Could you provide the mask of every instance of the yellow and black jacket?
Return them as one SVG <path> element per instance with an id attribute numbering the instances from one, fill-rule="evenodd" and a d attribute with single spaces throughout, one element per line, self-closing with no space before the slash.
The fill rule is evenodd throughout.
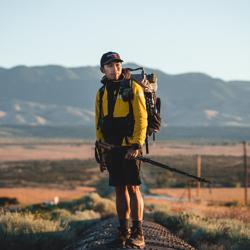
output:
<path id="1" fill-rule="evenodd" d="M 146 103 L 143 90 L 141 86 L 134 81 L 131 82 L 132 97 L 130 101 L 124 101 L 121 95 L 120 88 L 120 81 L 114 82 L 116 81 L 111 82 L 104 79 L 103 83 L 105 83 L 103 87 L 99 89 L 96 95 L 95 110 L 96 132 L 96 139 L 109 142 L 107 138 L 114 137 L 121 137 L 120 145 L 132 145 L 136 148 L 142 147 L 145 141 L 147 129 L 147 116 Z M 114 94 L 110 96 L 110 88 L 114 93 Z M 112 98 L 113 102 L 111 100 Z"/>

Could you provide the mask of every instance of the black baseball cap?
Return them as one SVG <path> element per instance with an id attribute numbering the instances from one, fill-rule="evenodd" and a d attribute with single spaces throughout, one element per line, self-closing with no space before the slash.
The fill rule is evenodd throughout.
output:
<path id="1" fill-rule="evenodd" d="M 109 64 L 111 62 L 115 62 L 113 61 L 119 62 L 123 62 L 123 60 L 121 59 L 119 54 L 115 52 L 108 52 L 104 54 L 103 54 L 101 58 L 100 63 L 100 64 L 102 68 L 105 64 Z"/>

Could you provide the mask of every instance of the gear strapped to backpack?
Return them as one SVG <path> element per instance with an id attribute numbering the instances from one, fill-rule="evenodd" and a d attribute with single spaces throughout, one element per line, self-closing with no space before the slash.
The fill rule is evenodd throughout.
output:
<path id="1" fill-rule="evenodd" d="M 157 78 L 155 74 L 145 74 L 144 70 L 142 67 L 134 69 L 128 68 L 123 69 L 123 73 L 127 76 L 121 81 L 119 93 L 124 101 L 129 101 L 129 119 L 133 119 L 132 100 L 133 100 L 132 83 L 133 81 L 140 85 L 143 89 L 146 102 L 146 107 L 148 116 L 148 120 L 147 133 L 145 142 L 146 146 L 146 153 L 149 153 L 148 146 L 148 137 L 153 135 L 153 140 L 155 140 L 155 133 L 159 132 L 161 124 L 160 110 L 161 108 L 161 102 L 160 98 L 156 96 L 157 86 Z M 99 102 L 99 108 L 100 112 L 98 126 L 98 128 L 101 123 L 102 116 L 102 99 L 104 92 L 105 85 L 100 89 Z M 131 74 L 132 71 L 137 71 L 141 69 L 141 74 Z M 132 121 L 129 123 L 131 124 L 134 122 Z"/>

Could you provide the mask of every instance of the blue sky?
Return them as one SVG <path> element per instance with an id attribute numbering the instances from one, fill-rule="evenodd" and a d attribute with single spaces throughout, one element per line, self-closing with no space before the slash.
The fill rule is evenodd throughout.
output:
<path id="1" fill-rule="evenodd" d="M 0 0 L 0 66 L 8 68 L 21 64 L 31 66 L 36 65 L 57 64 L 70 67 L 75 66 L 98 65 L 101 55 L 107 51 L 118 51 L 125 62 L 134 62 L 145 66 L 159 69 L 170 74 L 175 74 L 189 72 L 204 72 L 214 77 L 218 77 L 227 80 L 239 79 L 244 80 L 250 80 L 250 0 L 187 0 L 157 0 L 151 1 L 147 0 L 107 1 L 95 0 L 88 1 L 80 0 Z"/>

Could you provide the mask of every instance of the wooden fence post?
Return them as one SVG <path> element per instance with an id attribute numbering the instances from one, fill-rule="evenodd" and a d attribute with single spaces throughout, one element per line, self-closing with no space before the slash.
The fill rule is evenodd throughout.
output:
<path id="1" fill-rule="evenodd" d="M 243 154 L 244 170 L 244 188 L 245 186 L 244 191 L 244 203 L 247 207 L 248 203 L 248 176 L 247 161 L 247 154 L 246 141 L 243 141 L 243 150 L 244 154 Z"/>

